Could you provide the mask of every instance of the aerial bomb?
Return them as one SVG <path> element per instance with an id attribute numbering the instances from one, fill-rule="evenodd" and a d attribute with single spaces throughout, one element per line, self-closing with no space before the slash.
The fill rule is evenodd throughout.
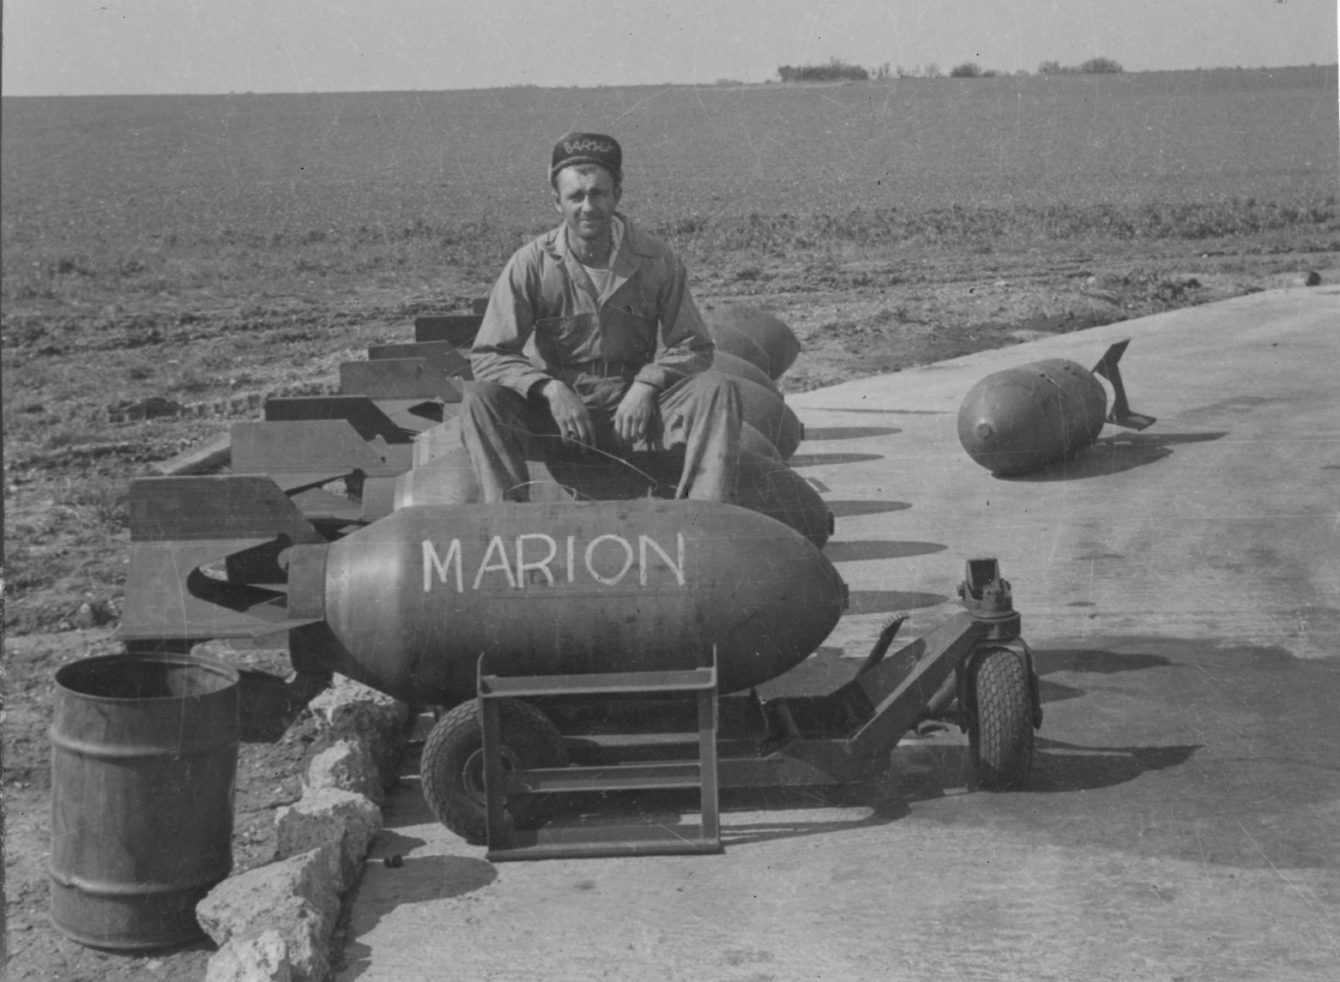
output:
<path id="1" fill-rule="evenodd" d="M 717 349 L 748 362 L 756 367 L 770 378 L 773 378 L 771 360 L 765 349 L 754 340 L 734 327 L 708 323 L 708 328 Z"/>
<path id="2" fill-rule="evenodd" d="M 251 637 L 289 629 L 310 659 L 405 700 L 446 704 L 473 693 L 479 655 L 486 651 L 497 671 L 519 675 L 664 670 L 692 666 L 700 653 L 715 645 L 723 693 L 759 684 L 788 670 L 815 651 L 837 622 L 846 603 L 846 586 L 826 556 L 796 531 L 759 513 L 716 502 L 656 500 L 407 507 L 332 542 L 323 541 L 273 482 L 260 477 L 143 479 L 132 486 L 132 554 L 122 637 L 155 639 Z M 268 542 L 280 549 L 278 567 L 287 571 L 282 587 L 225 582 L 200 570 L 224 558 L 239 575 L 259 566 L 232 565 L 232 559 Z"/>
<path id="3" fill-rule="evenodd" d="M 706 315 L 709 330 L 715 334 L 718 329 L 725 328 L 745 335 L 763 350 L 768 360 L 767 372 L 775 381 L 790 368 L 800 353 L 801 346 L 793 331 L 782 320 L 757 308 L 740 305 L 729 305 L 709 310 Z"/>
<path id="4" fill-rule="evenodd" d="M 436 448 L 434 457 L 395 478 L 394 510 L 415 505 L 450 505 L 482 502 L 482 489 L 464 446 L 457 440 L 453 443 L 442 441 L 443 445 Z"/>
<path id="5" fill-rule="evenodd" d="M 1131 412 L 1117 364 L 1129 341 L 1113 344 L 1091 372 L 1065 359 L 1048 359 L 994 373 L 979 381 L 966 395 L 958 416 L 958 434 L 963 447 L 974 461 L 996 474 L 1005 476 L 1028 473 L 1080 452 L 1096 441 L 1106 421 L 1139 431 L 1155 422 L 1154 418 Z M 1095 376 L 1105 377 L 1113 384 L 1114 396 L 1112 414 L 1107 413 L 1107 392 Z"/>
<path id="6" fill-rule="evenodd" d="M 775 383 L 767 373 L 751 362 L 717 348 L 714 354 L 711 370 L 724 374 L 746 379 L 772 391 L 777 391 Z"/>
<path id="7" fill-rule="evenodd" d="M 803 428 L 795 414 L 777 391 L 740 377 L 733 378 L 741 397 L 743 421 L 751 425 L 770 441 L 784 460 L 788 459 L 795 453 L 803 439 Z"/>
<path id="8" fill-rule="evenodd" d="M 756 428 L 747 422 L 742 422 L 740 432 L 740 447 L 777 461 L 781 463 L 785 463 L 773 443 L 769 440 Z"/>
<path id="9" fill-rule="evenodd" d="M 627 460 L 591 453 L 562 459 L 529 461 L 531 472 L 530 501 L 535 503 L 592 500 L 631 500 L 655 496 L 668 501 L 677 485 L 682 468 L 682 458 L 676 454 L 635 454 Z M 745 442 L 743 431 L 737 471 L 738 483 L 736 504 L 775 519 L 797 531 L 817 547 L 822 549 L 833 531 L 834 520 L 830 510 L 812 486 L 783 463 L 770 443 L 745 423 L 754 435 Z M 434 459 L 395 478 L 393 509 L 427 505 L 446 506 L 482 503 L 482 491 L 464 447 L 458 443 L 442 447 Z M 749 444 L 761 445 L 765 451 L 752 450 Z"/>
<path id="10" fill-rule="evenodd" d="M 737 504 L 775 519 L 791 527 L 819 548 L 823 548 L 835 530 L 835 519 L 831 510 L 811 484 L 785 464 L 774 457 L 761 455 L 741 448 L 738 475 Z"/>

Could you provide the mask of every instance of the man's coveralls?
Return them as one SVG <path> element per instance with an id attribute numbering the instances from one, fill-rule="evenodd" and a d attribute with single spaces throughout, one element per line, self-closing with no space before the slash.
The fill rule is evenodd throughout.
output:
<path id="1" fill-rule="evenodd" d="M 741 406 L 738 390 L 728 377 L 709 371 L 715 347 L 687 287 L 685 268 L 669 247 L 620 216 L 625 228 L 605 294 L 599 296 L 586 270 L 568 248 L 564 225 L 534 240 L 513 255 L 494 288 L 471 355 L 475 383 L 467 387 L 460 418 L 462 440 L 480 482 L 484 501 L 529 501 L 527 455 L 536 437 L 545 456 L 563 452 L 546 398 L 536 390 L 549 379 L 561 380 L 577 392 L 592 417 L 598 449 L 611 453 L 685 446 L 685 461 L 676 496 L 708 500 L 735 501 Z M 631 448 L 619 448 L 612 421 L 623 395 L 636 380 L 656 388 L 658 411 L 646 440 Z"/>

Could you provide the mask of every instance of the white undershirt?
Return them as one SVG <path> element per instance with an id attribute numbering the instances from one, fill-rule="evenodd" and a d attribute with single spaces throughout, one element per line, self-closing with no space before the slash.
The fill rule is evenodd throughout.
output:
<path id="1" fill-rule="evenodd" d="M 617 215 L 613 217 L 611 225 L 611 233 L 612 243 L 607 267 L 593 267 L 582 264 L 596 289 L 597 295 L 603 297 L 611 287 L 615 276 L 613 267 L 622 242 L 624 230 L 622 221 Z"/>

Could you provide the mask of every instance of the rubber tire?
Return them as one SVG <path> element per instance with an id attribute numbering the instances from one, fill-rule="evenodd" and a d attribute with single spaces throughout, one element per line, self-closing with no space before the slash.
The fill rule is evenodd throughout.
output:
<path id="1" fill-rule="evenodd" d="M 423 747 L 420 770 L 423 793 L 430 810 L 443 825 L 473 845 L 487 842 L 487 820 L 482 771 L 482 730 L 477 700 L 472 699 L 453 708 L 436 723 Z M 498 701 L 504 767 L 536 768 L 565 766 L 569 763 L 561 734 L 543 711 L 521 700 L 506 699 Z M 507 829 L 523 826 L 534 817 L 540 803 L 534 795 L 514 795 L 507 800 L 504 819 Z"/>
<path id="2" fill-rule="evenodd" d="M 1023 657 L 1006 648 L 990 648 L 976 657 L 970 670 L 968 728 L 971 758 L 979 786 L 989 790 L 1009 790 L 1019 788 L 1026 782 L 1031 765 L 1034 747 L 1033 711 L 1027 666 Z"/>

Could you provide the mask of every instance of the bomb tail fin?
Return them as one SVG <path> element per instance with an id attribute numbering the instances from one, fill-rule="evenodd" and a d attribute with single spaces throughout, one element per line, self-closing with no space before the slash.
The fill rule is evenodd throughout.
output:
<path id="1" fill-rule="evenodd" d="M 1112 409 L 1107 418 L 1108 422 L 1130 429 L 1143 430 L 1157 421 L 1154 417 L 1134 412 L 1130 407 L 1117 364 L 1130 342 L 1128 339 L 1111 345 L 1107 351 L 1093 369 L 1093 373 L 1109 380 L 1113 387 L 1114 397 Z"/>

